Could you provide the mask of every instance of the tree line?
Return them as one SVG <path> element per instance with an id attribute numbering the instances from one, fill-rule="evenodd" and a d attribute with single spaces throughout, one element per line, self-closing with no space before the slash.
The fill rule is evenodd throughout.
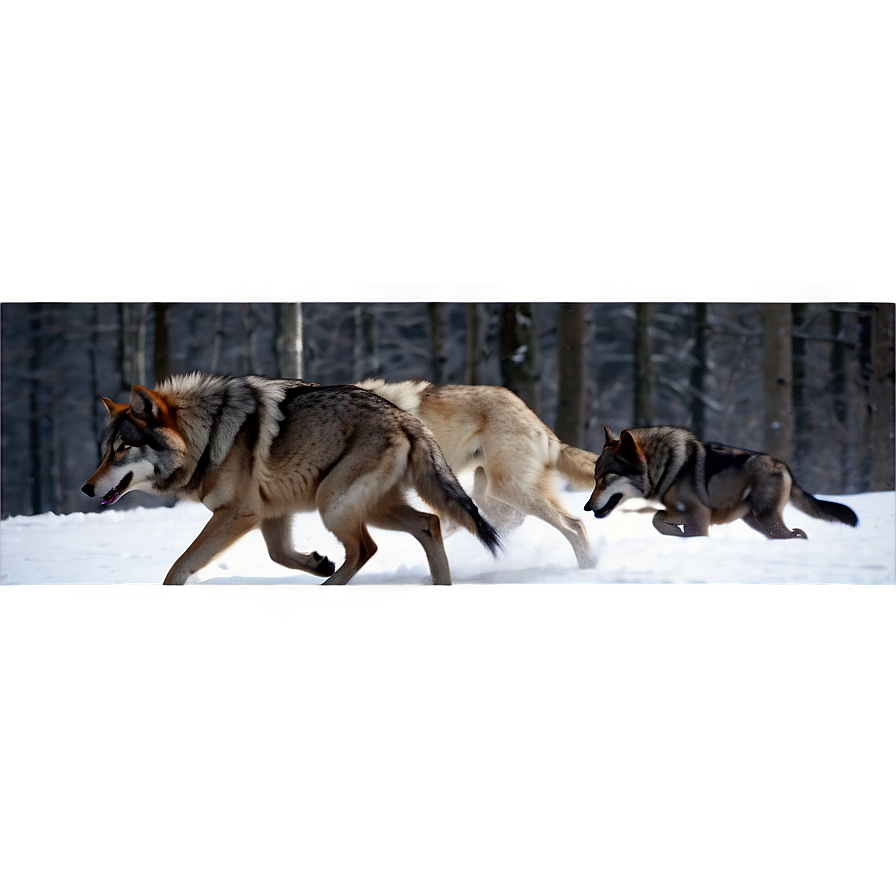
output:
<path id="1" fill-rule="evenodd" d="M 666 424 L 689 426 L 702 438 L 766 451 L 787 461 L 805 487 L 822 495 L 893 489 L 893 304 L 858 303 L 426 303 L 237 303 L 5 303 L 0 310 L 2 341 L 2 515 L 94 510 L 78 489 L 98 461 L 99 443 L 108 418 L 99 396 L 123 401 L 133 383 L 154 384 L 170 375 L 198 370 L 235 375 L 253 373 L 331 383 L 353 382 L 368 377 L 502 385 L 514 391 L 567 442 L 599 453 L 604 429 Z M 132 494 L 129 505 L 157 506 L 165 500 Z"/>

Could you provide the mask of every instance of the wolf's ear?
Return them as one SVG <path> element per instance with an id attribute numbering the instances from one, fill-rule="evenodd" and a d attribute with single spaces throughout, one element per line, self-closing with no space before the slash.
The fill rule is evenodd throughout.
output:
<path id="1" fill-rule="evenodd" d="M 620 434 L 618 454 L 621 458 L 635 465 L 643 466 L 644 460 L 643 456 L 633 436 L 627 429 Z"/>
<path id="2" fill-rule="evenodd" d="M 101 399 L 111 418 L 114 418 L 128 409 L 128 404 L 119 404 L 107 398 L 104 397 Z"/>
<path id="3" fill-rule="evenodd" d="M 605 448 L 612 444 L 612 443 L 616 441 L 609 427 L 604 426 L 605 439 L 606 439 L 604 447 Z"/>
<path id="4" fill-rule="evenodd" d="M 151 390 L 135 384 L 132 388 L 130 395 L 130 407 L 133 414 L 140 419 L 149 421 L 160 418 L 162 411 L 162 407 L 159 396 Z"/>

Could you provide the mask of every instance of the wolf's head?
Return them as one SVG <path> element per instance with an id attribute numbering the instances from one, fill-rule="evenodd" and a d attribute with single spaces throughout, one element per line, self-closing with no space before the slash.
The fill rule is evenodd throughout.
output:
<path id="1" fill-rule="evenodd" d="M 644 497 L 649 489 L 646 458 L 629 430 L 623 431 L 618 439 L 614 438 L 609 428 L 605 427 L 606 441 L 602 452 L 595 464 L 595 487 L 588 501 L 584 507 L 584 511 L 593 511 L 595 518 L 607 517 L 621 502 L 633 497 Z"/>
<path id="2" fill-rule="evenodd" d="M 119 404 L 106 398 L 102 400 L 111 418 L 102 444 L 103 460 L 98 468 L 81 488 L 88 497 L 102 495 L 102 506 L 109 506 L 129 491 L 163 492 L 165 481 L 178 467 L 186 453 L 184 441 L 175 428 L 174 412 L 160 393 L 138 385 L 131 389 L 129 404 Z"/>

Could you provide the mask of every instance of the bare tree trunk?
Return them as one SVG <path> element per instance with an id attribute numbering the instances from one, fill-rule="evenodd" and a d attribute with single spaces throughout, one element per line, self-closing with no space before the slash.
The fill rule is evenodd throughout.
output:
<path id="1" fill-rule="evenodd" d="M 465 382 L 469 384 L 478 384 L 480 379 L 479 365 L 483 354 L 484 329 L 483 320 L 484 315 L 482 305 L 478 303 L 466 303 L 466 359 Z"/>
<path id="2" fill-rule="evenodd" d="M 29 307 L 29 333 L 31 344 L 29 356 L 29 432 L 28 471 L 30 490 L 30 505 L 27 512 L 30 516 L 42 512 L 41 485 L 43 478 L 41 474 L 42 458 L 40 447 L 42 443 L 41 423 L 42 413 L 40 398 L 42 387 L 40 376 L 42 365 L 41 349 L 42 343 L 42 322 L 41 318 L 42 304 L 36 303 Z"/>
<path id="3" fill-rule="evenodd" d="M 568 444 L 579 446 L 584 443 L 587 414 L 587 377 L 586 366 L 587 360 L 588 326 L 587 315 L 589 306 L 584 303 L 561 303 L 558 307 L 557 343 L 558 347 L 558 405 L 555 432 L 560 439 Z"/>
<path id="4" fill-rule="evenodd" d="M 875 491 L 889 491 L 894 489 L 894 305 L 890 303 L 873 305 L 872 316 L 872 372 L 870 388 L 872 465 L 871 474 L 871 489 Z"/>
<path id="5" fill-rule="evenodd" d="M 522 399 L 532 411 L 539 414 L 538 350 L 533 303 L 506 303 L 501 306 L 500 359 L 503 385 Z"/>
<path id="6" fill-rule="evenodd" d="M 302 355 L 302 312 L 300 303 L 279 303 L 274 306 L 275 324 L 275 344 L 278 372 L 279 377 L 289 379 L 300 379 L 302 375 L 303 362 Z"/>
<path id="7" fill-rule="evenodd" d="M 154 373 L 156 384 L 170 377 L 170 352 L 169 321 L 170 303 L 153 303 L 154 317 Z"/>
<path id="8" fill-rule="evenodd" d="M 430 324 L 430 339 L 431 379 L 434 384 L 439 385 L 444 383 L 446 360 L 442 316 L 442 305 L 437 302 L 432 302 L 427 305 Z"/>
<path id="9" fill-rule="evenodd" d="M 764 308 L 764 375 L 763 379 L 765 407 L 764 420 L 764 449 L 766 453 L 786 462 L 791 460 L 794 433 L 792 363 L 792 311 L 789 303 L 770 304 Z"/>
<path id="10" fill-rule="evenodd" d="M 836 427 L 832 450 L 838 450 L 839 458 L 840 481 L 832 486 L 832 491 L 839 493 L 849 490 L 854 485 L 847 471 L 853 469 L 855 454 L 855 440 L 849 432 L 850 420 L 849 408 L 852 403 L 847 399 L 846 356 L 846 347 L 844 343 L 843 320 L 844 314 L 835 308 L 830 315 L 830 331 L 832 342 L 830 369 L 830 390 L 832 398 L 832 412 Z"/>
<path id="11" fill-rule="evenodd" d="M 634 409 L 635 427 L 654 426 L 654 398 L 656 377 L 653 361 L 651 325 L 652 324 L 653 308 L 649 303 L 639 303 L 635 306 L 636 316 L 634 337 L 635 385 L 635 405 Z"/>
<path id="12" fill-rule="evenodd" d="M 691 425 L 698 438 L 705 438 L 706 418 L 706 408 L 705 399 L 708 365 L 708 344 L 709 330 L 707 314 L 708 308 L 707 303 L 695 303 L 693 365 L 691 369 L 690 381 L 692 398 L 691 403 Z"/>
<path id="13" fill-rule="evenodd" d="M 52 414 L 48 416 L 51 432 L 51 453 L 49 466 L 51 485 L 51 503 L 49 509 L 56 513 L 65 513 L 73 509 L 70 505 L 73 491 L 65 487 L 65 471 L 67 459 L 66 455 L 69 444 L 66 433 L 65 420 L 58 414 Z"/>
<path id="14" fill-rule="evenodd" d="M 808 406 L 810 399 L 806 389 L 807 371 L 807 342 L 802 331 L 808 325 L 810 308 L 804 303 L 791 303 L 792 394 L 793 412 L 793 439 L 792 452 L 796 458 L 804 457 L 807 446 L 814 441 L 812 431 L 813 425 Z"/>
<path id="15" fill-rule="evenodd" d="M 100 441 L 99 436 L 103 431 L 108 420 L 108 416 L 100 401 L 101 395 L 106 394 L 100 392 L 98 369 L 98 347 L 101 343 L 99 319 L 99 307 L 98 303 L 93 303 L 91 309 L 91 323 L 92 337 L 89 348 L 90 364 L 89 405 L 95 439 L 97 447 L 96 456 L 97 466 L 101 460 Z"/>
<path id="16" fill-rule="evenodd" d="M 354 377 L 355 381 L 373 377 L 380 377 L 382 370 L 378 350 L 378 331 L 375 306 L 368 303 L 358 303 L 355 310 L 354 359 Z"/>
<path id="17" fill-rule="evenodd" d="M 212 331 L 213 329 L 212 342 L 211 373 L 220 373 L 221 356 L 224 335 L 223 330 L 223 305 L 217 302 L 214 306 Z"/>
<path id="18" fill-rule="evenodd" d="M 243 322 L 244 332 L 242 347 L 243 362 L 242 367 L 244 371 L 250 374 L 258 373 L 257 364 L 257 345 L 258 339 L 256 323 L 257 316 L 252 303 L 244 303 L 239 306 Z"/>
<path id="19" fill-rule="evenodd" d="M 873 321 L 873 305 L 869 303 L 861 303 L 859 307 L 857 332 L 858 336 L 857 355 L 860 386 L 859 390 L 860 400 L 864 405 L 864 410 L 855 428 L 861 451 L 856 458 L 856 468 L 859 473 L 858 491 L 870 490 L 872 463 L 872 389 L 873 355 L 872 337 Z"/>
<path id="20" fill-rule="evenodd" d="M 122 379 L 122 387 L 126 392 L 135 384 L 146 384 L 146 351 L 147 307 L 145 303 L 120 303 L 119 308 L 120 336 L 120 367 Z"/>

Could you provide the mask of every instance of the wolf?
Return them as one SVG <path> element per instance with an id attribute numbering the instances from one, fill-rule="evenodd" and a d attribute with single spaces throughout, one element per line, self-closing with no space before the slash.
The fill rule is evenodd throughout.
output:
<path id="1" fill-rule="evenodd" d="M 198 500 L 213 512 L 201 533 L 165 575 L 164 584 L 181 584 L 244 534 L 260 526 L 270 557 L 279 564 L 326 578 L 325 585 L 346 584 L 377 550 L 367 525 L 407 532 L 419 541 L 425 551 L 434 585 L 452 583 L 438 516 L 409 506 L 404 491 L 412 486 L 436 512 L 473 533 L 494 554 L 499 546 L 498 536 L 457 481 L 428 430 L 416 419 L 378 396 L 350 385 L 320 386 L 300 380 L 276 380 L 258 376 L 224 377 L 197 373 L 170 378 L 154 389 L 133 385 L 127 405 L 102 398 L 110 417 L 102 448 L 103 460 L 81 489 L 90 497 L 102 496 L 102 506 L 112 505 L 131 489 Z M 345 561 L 338 569 L 326 556 L 297 553 L 291 544 L 290 523 L 293 513 L 316 510 L 345 549 Z"/>
<path id="2" fill-rule="evenodd" d="M 859 523 L 856 515 L 848 506 L 815 498 L 798 485 L 786 464 L 766 454 L 710 442 L 700 442 L 692 432 L 679 427 L 661 426 L 624 430 L 618 439 L 605 427 L 606 442 L 594 470 L 595 487 L 584 509 L 599 518 L 607 517 L 617 505 L 631 497 L 660 501 L 665 507 L 653 516 L 653 525 L 661 534 L 684 537 L 708 535 L 709 526 L 741 520 L 770 539 L 808 538 L 804 530 L 787 528 L 781 515 L 789 500 L 801 511 L 814 518 L 855 526 Z"/>
<path id="3" fill-rule="evenodd" d="M 424 380 L 388 383 L 381 379 L 368 379 L 355 384 L 379 395 L 420 419 L 433 433 L 450 467 L 458 475 L 475 468 L 472 496 L 479 508 L 500 531 L 507 531 L 522 523 L 527 515 L 535 516 L 556 528 L 570 542 L 580 568 L 593 568 L 596 563 L 583 522 L 568 512 L 561 503 L 555 483 L 555 473 L 559 473 L 576 488 L 585 489 L 593 486 L 593 470 L 598 455 L 563 443 L 520 398 L 506 388 L 482 385 L 452 385 L 436 386 Z"/>

